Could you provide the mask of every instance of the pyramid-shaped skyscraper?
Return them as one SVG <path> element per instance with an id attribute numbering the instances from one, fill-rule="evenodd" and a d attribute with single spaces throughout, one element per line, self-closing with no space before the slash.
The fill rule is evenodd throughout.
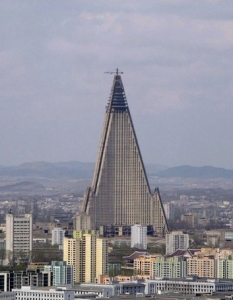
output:
<path id="1" fill-rule="evenodd" d="M 84 196 L 82 207 L 82 218 L 89 220 L 84 227 L 91 227 L 85 229 L 98 229 L 102 226 L 119 225 L 133 225 L 137 223 L 143 225 L 149 225 L 153 226 L 153 230 L 158 233 L 166 232 L 168 228 L 166 219 L 158 188 L 152 194 L 151 192 L 142 158 L 135 132 L 122 81 L 121 76 L 118 71 L 115 73 L 110 96 L 106 110 L 99 150 L 92 184 L 87 190 Z"/>

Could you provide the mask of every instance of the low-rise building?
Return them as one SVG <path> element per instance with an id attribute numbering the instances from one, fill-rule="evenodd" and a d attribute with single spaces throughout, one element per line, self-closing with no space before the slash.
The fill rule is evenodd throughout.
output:
<path id="1" fill-rule="evenodd" d="M 11 291 L 9 292 L 1 292 L 0 295 L 0 300 L 15 300 L 16 298 L 16 293 Z"/>
<path id="2" fill-rule="evenodd" d="M 18 289 L 13 289 L 13 293 L 14 291 L 16 295 L 16 300 L 27 300 L 25 299 L 32 300 L 44 299 L 49 300 L 74 300 L 74 290 L 56 289 L 38 289 L 34 287 L 28 286 L 23 286 L 22 288 Z"/>
<path id="3" fill-rule="evenodd" d="M 178 280 L 172 279 L 167 279 L 145 280 L 145 294 L 149 294 L 151 295 L 166 292 L 174 292 L 184 294 L 211 294 L 215 292 L 222 291 L 233 291 L 233 281 L 222 281 L 218 279 L 198 279 L 194 277 L 188 277 L 190 278 L 176 279 Z"/>
<path id="4" fill-rule="evenodd" d="M 25 271 L 4 271 L 0 272 L 0 291 L 11 291 L 13 287 L 14 288 L 20 288 L 24 286 L 47 287 L 52 285 L 52 273 L 49 271 L 31 270 L 27 270 Z"/>
<path id="5" fill-rule="evenodd" d="M 108 282 L 108 284 L 91 284 L 93 283 L 87 284 L 81 284 L 79 288 L 75 291 L 75 295 L 80 294 L 80 288 L 82 292 L 82 294 L 84 289 L 85 289 L 90 292 L 90 290 L 92 291 L 96 289 L 100 291 L 98 297 L 109 297 L 122 295 L 126 295 L 130 294 L 135 295 L 139 293 L 144 295 L 145 291 L 145 285 L 143 280 L 143 282 L 135 280 L 136 281 L 132 281 L 112 282 Z"/>

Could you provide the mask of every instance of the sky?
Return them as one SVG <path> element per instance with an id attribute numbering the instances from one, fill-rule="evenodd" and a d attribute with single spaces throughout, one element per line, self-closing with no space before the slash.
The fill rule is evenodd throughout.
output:
<path id="1" fill-rule="evenodd" d="M 233 169 L 233 0 L 227 0 L 149 0 L 145 1 L 137 0 L 130 1 L 118 0 L 58 0 L 54 1 L 42 0 L 0 0 L 0 165 L 16 165 L 26 162 L 45 161 L 49 162 L 70 161 L 95 162 L 97 155 L 106 106 L 111 88 L 113 75 L 103 73 L 118 68 L 124 72 L 122 77 L 130 110 L 144 162 L 161 164 L 169 167 L 181 165 L 203 166 L 208 165 Z"/>

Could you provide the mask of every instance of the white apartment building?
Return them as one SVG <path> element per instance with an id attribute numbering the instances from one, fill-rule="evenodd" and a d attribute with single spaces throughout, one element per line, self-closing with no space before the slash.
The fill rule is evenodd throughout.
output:
<path id="1" fill-rule="evenodd" d="M 36 287 L 26 286 L 22 286 L 21 289 L 13 289 L 12 291 L 16 293 L 16 300 L 39 300 L 37 299 L 44 300 L 74 300 L 74 291 L 70 290 L 54 289 L 45 289 L 47 288 L 41 289 L 37 289 Z"/>
<path id="2" fill-rule="evenodd" d="M 65 230 L 61 229 L 63 228 L 55 227 L 56 228 L 52 229 L 52 245 L 59 245 L 59 248 L 63 249 L 63 245 L 65 233 Z"/>
<path id="3" fill-rule="evenodd" d="M 32 214 L 26 214 L 22 216 L 15 216 L 11 213 L 6 214 L 6 264 L 12 263 L 12 260 L 16 262 L 22 260 L 30 261 L 30 256 L 32 249 Z"/>
<path id="4" fill-rule="evenodd" d="M 173 203 L 165 203 L 164 205 L 164 209 L 166 217 L 168 220 L 172 220 L 174 219 L 175 211 L 175 207 Z"/>
<path id="5" fill-rule="evenodd" d="M 181 231 L 174 231 L 166 235 L 166 255 L 172 254 L 174 252 L 179 249 L 182 250 L 187 250 L 189 247 L 189 234 L 185 234 Z"/>
<path id="6" fill-rule="evenodd" d="M 139 224 L 134 224 L 136 225 L 131 226 L 131 248 L 146 249 L 147 249 L 147 227 Z"/>

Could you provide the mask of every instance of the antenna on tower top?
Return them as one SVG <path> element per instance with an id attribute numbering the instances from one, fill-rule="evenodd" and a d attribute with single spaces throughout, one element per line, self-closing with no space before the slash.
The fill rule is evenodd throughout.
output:
<path id="1" fill-rule="evenodd" d="M 116 70 L 117 71 L 113 71 L 105 72 L 103 73 L 110 74 L 114 74 L 118 75 L 121 74 L 125 74 L 123 72 L 119 71 L 118 67 Z"/>

